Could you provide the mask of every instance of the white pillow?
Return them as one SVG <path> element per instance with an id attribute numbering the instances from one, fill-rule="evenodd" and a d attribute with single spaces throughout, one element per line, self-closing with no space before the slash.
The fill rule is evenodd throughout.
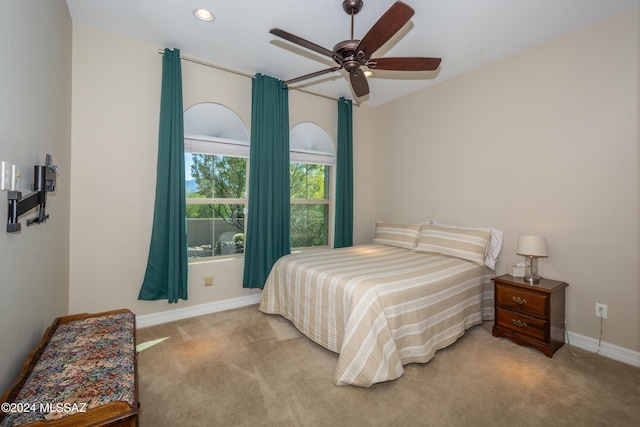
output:
<path id="1" fill-rule="evenodd" d="M 489 230 L 491 233 L 491 237 L 488 251 L 485 259 L 484 260 L 484 265 L 493 270 L 495 270 L 495 266 L 502 246 L 503 240 L 503 231 L 491 228 L 471 228 L 448 225 L 443 224 L 436 222 L 438 221 L 430 220 L 426 224 L 456 228 L 472 230 L 476 229 L 483 230 Z"/>

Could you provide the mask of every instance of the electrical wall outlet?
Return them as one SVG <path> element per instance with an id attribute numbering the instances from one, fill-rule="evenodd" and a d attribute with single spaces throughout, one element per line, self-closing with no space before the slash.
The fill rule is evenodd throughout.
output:
<path id="1" fill-rule="evenodd" d="M 206 277 L 205 275 L 205 286 L 213 286 L 213 277 L 211 275 L 207 275 Z"/>
<path id="2" fill-rule="evenodd" d="M 598 317 L 602 317 L 603 319 L 607 319 L 607 310 L 608 306 L 605 304 L 600 303 L 596 303 L 595 306 L 595 316 Z"/>

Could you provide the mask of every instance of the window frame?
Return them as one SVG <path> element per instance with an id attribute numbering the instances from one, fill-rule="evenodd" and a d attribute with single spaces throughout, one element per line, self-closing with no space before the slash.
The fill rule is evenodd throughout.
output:
<path id="1" fill-rule="evenodd" d="M 328 205 L 327 244 L 315 246 L 297 247 L 292 246 L 292 250 L 301 251 L 333 247 L 334 235 L 335 209 L 335 167 L 336 163 L 335 142 L 323 128 L 315 122 L 298 122 L 290 131 L 291 140 L 290 143 L 290 164 L 295 163 L 322 165 L 329 168 L 327 175 L 329 181 L 328 186 L 325 180 L 325 194 L 327 194 L 327 198 L 321 199 L 294 199 L 290 197 L 290 205 Z M 298 139 L 300 134 L 295 131 L 296 127 L 300 125 L 305 126 L 308 130 L 310 125 L 315 134 L 310 135 L 311 142 Z M 324 144 L 321 144 L 319 149 L 312 139 L 319 140 L 323 140 Z M 300 146 L 295 145 L 299 142 Z"/>
<path id="2" fill-rule="evenodd" d="M 325 174 L 329 181 L 328 189 L 327 187 L 326 178 L 324 184 L 326 197 L 322 199 L 295 199 L 290 197 L 290 205 L 326 205 L 328 210 L 327 239 L 327 245 L 307 246 L 292 246 L 292 250 L 298 251 L 332 247 L 333 243 L 333 226 L 335 213 L 334 206 L 333 197 L 332 197 L 335 186 L 333 185 L 334 179 L 334 166 L 322 163 L 315 163 L 295 161 L 290 161 L 290 165 L 293 163 L 305 164 L 307 165 L 312 164 L 321 165 L 329 168 L 328 173 Z"/>
<path id="3" fill-rule="evenodd" d="M 201 205 L 242 205 L 242 220 L 245 232 L 248 219 L 248 195 L 250 160 L 250 140 L 249 129 L 245 121 L 235 110 L 219 102 L 206 100 L 193 104 L 183 112 L 184 122 L 184 144 L 185 166 L 186 166 L 186 154 L 198 154 L 241 158 L 245 158 L 245 180 L 243 197 L 223 198 L 225 197 L 191 198 L 185 197 L 186 206 Z M 213 241 L 215 233 L 215 227 L 211 233 L 212 247 L 211 256 L 194 257 L 189 258 L 189 262 L 208 262 L 236 257 L 244 253 L 239 253 L 224 255 L 215 255 L 217 241 Z M 217 215 L 212 206 L 211 220 L 225 216 Z M 190 171 L 185 171 L 185 187 L 187 178 L 191 176 Z"/>
<path id="4" fill-rule="evenodd" d="M 184 154 L 199 154 L 226 157 L 238 157 L 246 159 L 245 170 L 245 189 L 244 198 L 224 198 L 220 197 L 204 198 L 190 198 L 185 196 L 185 205 L 226 205 L 235 204 L 243 206 L 243 213 L 245 228 L 248 220 L 248 191 L 249 181 L 250 159 L 248 153 L 248 144 L 242 141 L 237 141 L 220 138 L 208 137 L 185 134 L 185 143 Z M 239 253 L 220 255 L 215 255 L 215 241 L 212 256 L 194 257 L 188 257 L 188 263 L 216 261 L 215 260 L 243 257 L 245 253 Z M 220 144 L 224 144 L 229 145 L 228 150 L 220 150 Z M 232 152 L 235 145 L 235 154 L 220 154 L 220 151 Z"/>

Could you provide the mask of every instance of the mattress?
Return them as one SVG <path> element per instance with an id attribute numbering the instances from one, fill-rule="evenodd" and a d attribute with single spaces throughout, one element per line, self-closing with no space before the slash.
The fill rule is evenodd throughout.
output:
<path id="1" fill-rule="evenodd" d="M 427 362 L 434 357 L 436 351 L 453 343 L 469 328 L 493 317 L 493 288 L 491 283 L 492 271 L 485 267 L 457 258 L 436 254 L 416 253 L 410 250 L 386 245 L 373 244 L 345 248 L 300 252 L 282 257 L 274 266 L 267 280 L 261 297 L 260 310 L 265 313 L 282 315 L 311 340 L 328 349 L 339 354 L 334 379 L 336 385 L 368 386 L 400 377 L 406 364 Z"/>

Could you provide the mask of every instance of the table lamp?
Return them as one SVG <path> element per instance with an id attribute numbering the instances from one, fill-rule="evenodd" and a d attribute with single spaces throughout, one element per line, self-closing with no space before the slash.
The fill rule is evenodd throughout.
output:
<path id="1" fill-rule="evenodd" d="M 517 250 L 517 254 L 525 256 L 529 261 L 529 267 L 523 279 L 531 285 L 538 283 L 542 277 L 538 273 L 538 257 L 548 257 L 548 253 L 545 238 L 540 236 L 522 235 L 519 239 Z"/>

